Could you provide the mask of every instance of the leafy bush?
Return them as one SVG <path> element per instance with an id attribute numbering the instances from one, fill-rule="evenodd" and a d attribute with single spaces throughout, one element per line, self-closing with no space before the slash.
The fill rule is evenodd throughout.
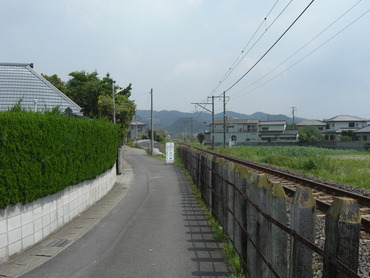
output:
<path id="1" fill-rule="evenodd" d="M 0 208 L 4 208 L 10 204 L 26 203 L 59 191 L 67 187 L 95 177 L 112 167 L 115 163 L 119 141 L 119 128 L 104 120 L 93 120 L 81 118 L 73 118 L 53 111 L 44 113 L 36 113 L 14 110 L 0 113 Z"/>
<path id="2" fill-rule="evenodd" d="M 311 126 L 304 126 L 299 132 L 299 142 L 305 143 L 310 142 L 321 141 L 325 138 L 324 137 L 322 133 L 317 127 Z"/>

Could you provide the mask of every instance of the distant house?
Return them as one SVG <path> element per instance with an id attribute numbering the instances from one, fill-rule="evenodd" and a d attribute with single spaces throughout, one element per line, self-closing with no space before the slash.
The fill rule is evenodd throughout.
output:
<path id="1" fill-rule="evenodd" d="M 258 142 L 258 125 L 259 119 L 234 119 L 232 120 L 227 120 L 225 124 L 225 140 L 227 144 L 230 140 L 234 144 L 246 142 Z M 215 144 L 222 144 L 224 140 L 224 124 L 223 120 L 215 120 L 214 125 L 214 136 Z"/>
<path id="2" fill-rule="evenodd" d="M 365 142 L 370 142 L 370 126 L 368 126 L 363 128 L 362 128 L 355 131 L 355 132 L 357 139 L 357 140 Z"/>
<path id="3" fill-rule="evenodd" d="M 286 130 L 287 121 L 261 121 L 258 119 L 234 119 L 225 121 L 225 134 L 224 132 L 224 124 L 223 120 L 216 120 L 214 123 L 214 140 L 215 144 L 223 144 L 225 135 L 225 144 L 240 145 L 249 143 L 268 142 L 296 142 L 298 137 L 298 130 Z M 205 137 L 206 144 L 211 144 L 211 134 L 207 133 Z"/>
<path id="4" fill-rule="evenodd" d="M 342 133 L 344 131 L 352 131 L 354 132 L 367 126 L 368 119 L 358 117 L 354 116 L 344 115 L 340 115 L 329 119 L 324 120 L 326 127 L 324 132 L 326 141 L 339 141 Z"/>
<path id="5" fill-rule="evenodd" d="M 130 128 L 128 136 L 128 138 L 132 139 L 141 137 L 143 135 L 148 135 L 148 129 L 147 124 L 144 123 L 139 121 L 134 121 L 130 123 Z"/>
<path id="6" fill-rule="evenodd" d="M 304 120 L 295 125 L 299 129 L 303 129 L 301 128 L 308 126 L 312 126 L 317 128 L 321 131 L 324 131 L 325 129 L 326 124 L 324 122 L 317 120 Z"/>
<path id="7" fill-rule="evenodd" d="M 284 119 L 284 121 L 260 121 L 259 124 L 259 133 L 260 141 L 265 142 L 293 142 L 297 141 L 298 135 L 298 131 L 296 130 L 287 130 L 286 127 L 287 123 Z"/>
<path id="8" fill-rule="evenodd" d="M 0 111 L 7 111 L 19 103 L 23 109 L 30 111 L 42 111 L 51 110 L 57 106 L 61 112 L 82 116 L 81 107 L 79 106 L 40 75 L 33 70 L 33 64 L 0 63 Z"/>

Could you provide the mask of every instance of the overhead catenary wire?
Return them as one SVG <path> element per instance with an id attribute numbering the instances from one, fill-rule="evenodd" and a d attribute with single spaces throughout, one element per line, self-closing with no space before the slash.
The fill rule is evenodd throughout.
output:
<path id="1" fill-rule="evenodd" d="M 235 69 L 241 62 L 245 57 L 253 48 L 258 42 L 266 33 L 269 29 L 277 20 L 283 13 L 287 8 L 293 0 L 291 0 L 278 15 L 266 29 L 262 34 L 256 41 L 249 49 L 245 55 L 245 51 L 254 38 L 257 34 L 263 25 L 276 6 L 279 1 L 280 0 L 276 0 L 275 2 L 256 30 L 243 49 L 221 80 L 212 91 L 209 95 L 209 96 L 213 95 L 216 91 L 221 85 Z M 204 112 L 204 107 L 201 112 L 201 113 Z"/>
<path id="2" fill-rule="evenodd" d="M 262 38 L 270 28 L 283 13 L 292 2 L 294 0 L 291 0 L 284 8 L 279 14 L 273 21 L 270 25 L 266 27 L 266 29 L 262 34 L 255 42 L 250 48 L 242 57 L 234 67 L 229 73 L 227 77 L 228 77 L 242 61 L 250 52 L 257 44 Z M 266 21 L 267 18 L 263 19 Z"/>
<path id="3" fill-rule="evenodd" d="M 286 69 L 278 74 L 274 76 L 258 86 L 250 90 L 243 94 L 239 95 L 236 97 L 234 97 L 234 99 L 245 95 L 252 92 L 261 87 L 265 85 L 281 75 L 302 61 L 311 55 L 326 44 L 330 42 L 333 39 L 344 31 L 364 16 L 368 13 L 370 12 L 370 9 L 369 9 L 347 25 L 327 40 L 311 51 L 306 55 L 291 65 Z M 258 81 L 252 84 L 237 93 L 239 93 L 247 89 L 262 79 L 259 79 Z"/>
<path id="4" fill-rule="evenodd" d="M 277 69 L 287 62 L 289 60 L 295 56 L 324 33 L 329 29 L 347 14 L 361 2 L 363 0 L 360 0 L 357 2 L 348 9 L 337 18 L 330 24 L 321 31 L 309 41 L 292 54 L 288 57 L 282 62 L 274 68 L 252 83 L 245 88 L 232 95 L 233 96 L 235 96 L 256 84 Z M 288 70 L 289 69 L 312 54 L 317 50 L 323 46 L 326 42 L 316 48 L 307 55 L 289 67 L 284 71 L 276 76 L 267 81 L 260 86 L 256 87 L 253 91 L 258 88 L 266 84 Z M 348 25 L 339 32 L 329 39 L 327 42 L 332 39 L 351 25 L 360 18 L 368 12 L 364 12 L 366 13 L 362 15 L 354 21 Z M 241 94 L 244 95 L 246 94 Z"/>
<path id="5" fill-rule="evenodd" d="M 285 35 L 291 28 L 300 18 L 308 9 L 313 3 L 316 0 L 312 0 L 299 15 L 289 26 L 283 33 L 272 45 L 260 58 L 256 61 L 250 69 L 246 72 L 235 82 L 227 89 L 224 91 L 227 92 L 230 90 L 244 78 L 260 61 L 270 52 Z"/>
<path id="6" fill-rule="evenodd" d="M 246 53 L 245 51 L 259 31 L 264 24 L 265 23 L 266 24 L 267 19 L 279 1 L 280 0 L 277 0 L 262 21 L 258 27 L 243 49 L 235 60 L 231 66 L 216 86 L 212 91 L 210 95 L 211 95 L 217 91 L 217 90 L 222 84 L 230 75 L 242 61 L 246 56 L 262 38 L 270 28 L 277 20 L 283 13 L 292 2 L 293 0 L 290 1 L 272 22 L 265 30 L 255 42 L 248 50 Z"/>

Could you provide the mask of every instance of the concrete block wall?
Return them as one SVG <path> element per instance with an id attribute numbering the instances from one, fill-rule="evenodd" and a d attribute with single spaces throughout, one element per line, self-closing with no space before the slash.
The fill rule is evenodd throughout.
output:
<path id="1" fill-rule="evenodd" d="M 0 261 L 5 261 L 11 256 L 39 242 L 50 234 L 70 221 L 87 209 L 109 192 L 116 182 L 116 166 L 114 165 L 111 169 L 95 178 L 67 188 L 57 193 L 24 205 L 20 204 L 9 206 L 5 209 L 0 210 Z"/>

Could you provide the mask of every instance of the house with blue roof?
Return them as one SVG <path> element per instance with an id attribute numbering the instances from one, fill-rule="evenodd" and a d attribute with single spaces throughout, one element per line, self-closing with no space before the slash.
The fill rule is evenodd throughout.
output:
<path id="1" fill-rule="evenodd" d="M 33 69 L 33 64 L 13 63 L 0 63 L 0 111 L 7 111 L 19 103 L 24 110 L 38 112 L 49 111 L 58 106 L 61 112 L 66 112 L 73 115 L 82 116 L 81 107 L 74 102 Z"/>

